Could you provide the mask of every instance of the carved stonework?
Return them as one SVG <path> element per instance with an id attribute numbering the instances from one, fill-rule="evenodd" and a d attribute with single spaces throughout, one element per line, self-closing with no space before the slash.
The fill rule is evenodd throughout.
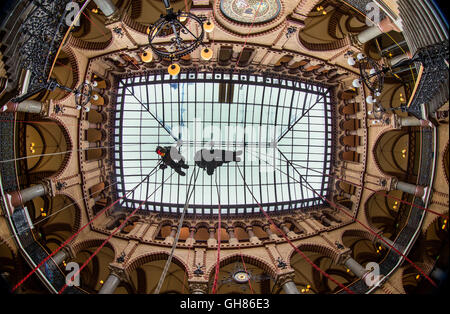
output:
<path id="1" fill-rule="evenodd" d="M 208 292 L 208 284 L 207 282 L 195 281 L 189 281 L 189 289 L 191 294 L 199 294 L 199 293 L 203 294 L 207 294 Z"/>
<path id="2" fill-rule="evenodd" d="M 108 267 L 110 271 L 110 275 L 111 274 L 117 277 L 122 281 L 126 282 L 130 282 L 129 279 L 128 275 L 124 268 L 120 267 L 122 266 L 116 263 L 111 263 Z"/>
<path id="3" fill-rule="evenodd" d="M 56 191 L 58 190 L 56 186 L 56 182 L 51 179 L 42 179 L 42 183 L 44 186 L 46 191 L 49 196 L 53 197 L 56 195 Z"/>
<path id="4" fill-rule="evenodd" d="M 288 282 L 292 281 L 293 282 L 295 278 L 295 274 L 294 271 L 290 271 L 290 272 L 283 273 L 279 275 L 278 274 L 277 282 L 279 286 L 282 286 Z"/>

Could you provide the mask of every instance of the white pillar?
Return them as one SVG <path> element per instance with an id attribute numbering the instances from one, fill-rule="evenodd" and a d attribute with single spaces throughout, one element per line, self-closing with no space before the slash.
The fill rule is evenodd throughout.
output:
<path id="1" fill-rule="evenodd" d="M 395 186 L 395 188 L 404 192 L 414 195 L 418 197 L 422 197 L 425 193 L 425 188 L 421 186 L 408 183 L 402 181 L 398 181 Z"/>
<path id="2" fill-rule="evenodd" d="M 366 269 L 355 260 L 353 258 L 349 257 L 344 263 L 345 266 L 352 271 L 353 275 L 354 274 L 359 278 L 363 278 L 369 271 Z"/>
<path id="3" fill-rule="evenodd" d="M 52 258 L 56 265 L 61 265 L 63 261 L 69 258 L 68 254 L 63 250 L 61 250 L 56 254 L 52 257 Z"/>
<path id="4" fill-rule="evenodd" d="M 297 288 L 294 282 L 292 281 L 288 281 L 282 285 L 283 289 L 284 290 L 286 294 L 300 294 L 300 293 Z"/>
<path id="5" fill-rule="evenodd" d="M 121 280 L 119 277 L 112 273 L 111 273 L 106 281 L 103 285 L 99 292 L 99 294 L 113 294 L 118 286 L 120 284 Z"/>
<path id="6" fill-rule="evenodd" d="M 393 21 L 388 17 L 384 19 L 377 25 L 372 26 L 360 33 L 357 37 L 358 41 L 362 44 L 363 44 L 377 37 L 383 33 L 385 33 L 389 32 L 393 30 L 400 31 Z"/>
<path id="7" fill-rule="evenodd" d="M 40 183 L 42 184 L 37 184 L 25 189 L 19 191 L 15 191 L 10 193 L 11 199 L 11 205 L 15 208 L 37 197 L 43 196 L 47 194 L 48 193 L 47 189 L 44 184 Z"/>
<path id="8" fill-rule="evenodd" d="M 411 58 L 410 54 L 404 53 L 406 54 L 403 54 L 396 56 L 389 60 L 390 65 L 393 67 L 397 64 L 403 61 L 407 60 Z"/>
<path id="9" fill-rule="evenodd" d="M 425 127 L 430 126 L 430 122 L 429 122 L 425 120 L 418 119 L 414 117 L 410 116 L 406 117 L 399 117 L 399 120 L 402 127 L 409 126 L 420 126 Z"/>
<path id="10" fill-rule="evenodd" d="M 9 103 L 5 104 L 1 109 L 1 112 L 20 112 L 33 113 L 40 114 L 42 111 L 43 107 L 43 103 L 40 102 L 35 100 L 26 100 L 19 103 L 7 102 Z"/>

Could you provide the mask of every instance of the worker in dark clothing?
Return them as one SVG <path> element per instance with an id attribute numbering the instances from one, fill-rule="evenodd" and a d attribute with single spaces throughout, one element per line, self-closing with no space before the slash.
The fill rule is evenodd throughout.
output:
<path id="1" fill-rule="evenodd" d="M 197 151 L 194 158 L 196 165 L 201 168 L 206 170 L 208 175 L 213 175 L 215 169 L 221 166 L 225 163 L 234 162 L 238 162 L 241 160 L 238 156 L 242 154 L 242 151 L 232 152 L 234 151 L 218 150 L 214 150 L 202 149 Z"/>
<path id="2" fill-rule="evenodd" d="M 179 175 L 184 176 L 187 174 L 180 169 L 187 169 L 190 167 L 186 164 L 184 159 L 175 147 L 168 146 L 166 147 L 157 146 L 156 152 L 162 159 L 162 163 L 159 168 L 162 169 L 166 169 L 168 166 L 175 170 Z"/>

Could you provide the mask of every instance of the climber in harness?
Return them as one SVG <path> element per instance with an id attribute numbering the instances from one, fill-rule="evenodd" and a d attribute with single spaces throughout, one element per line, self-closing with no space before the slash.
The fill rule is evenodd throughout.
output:
<path id="1" fill-rule="evenodd" d="M 238 162 L 241 160 L 238 156 L 242 154 L 242 151 L 233 152 L 235 151 L 201 149 L 201 150 L 197 151 L 194 157 L 195 163 L 199 168 L 206 169 L 208 175 L 213 175 L 215 169 L 221 166 L 225 163 L 234 162 Z"/>
<path id="2" fill-rule="evenodd" d="M 168 167 L 170 167 L 176 171 L 180 176 L 184 176 L 187 174 L 181 169 L 188 169 L 189 167 L 185 162 L 184 158 L 179 152 L 176 147 L 168 146 L 164 147 L 158 146 L 155 152 L 161 157 L 162 163 L 159 168 L 161 169 L 165 169 Z"/>

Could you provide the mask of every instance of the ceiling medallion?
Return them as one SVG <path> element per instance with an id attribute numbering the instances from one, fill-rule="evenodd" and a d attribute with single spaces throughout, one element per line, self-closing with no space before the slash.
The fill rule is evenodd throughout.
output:
<path id="1" fill-rule="evenodd" d="M 234 21 L 242 23 L 256 23 L 262 23 L 270 21 L 277 17 L 281 10 L 281 2 L 278 0 L 221 0 L 220 5 L 220 9 L 223 14 L 228 18 Z"/>

